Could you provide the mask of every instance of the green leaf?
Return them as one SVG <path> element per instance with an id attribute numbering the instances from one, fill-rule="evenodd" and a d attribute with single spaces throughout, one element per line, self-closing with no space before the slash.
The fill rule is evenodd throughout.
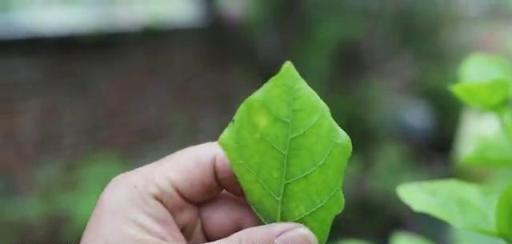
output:
<path id="1" fill-rule="evenodd" d="M 418 244 L 431 244 L 435 243 L 417 234 L 411 232 L 401 231 L 396 231 L 398 232 L 394 232 L 390 239 L 390 244 L 413 244 L 411 243 Z"/>
<path id="2" fill-rule="evenodd" d="M 505 103 L 510 96 L 512 85 L 512 65 L 506 60 L 500 57 L 481 53 L 476 53 L 467 57 L 460 66 L 458 71 L 459 81 L 450 88 L 451 90 L 461 101 L 470 106 L 483 109 L 493 109 Z"/>
<path id="3" fill-rule="evenodd" d="M 341 190 L 346 164 L 352 148 L 350 138 L 334 121 L 327 106 L 307 84 L 290 62 L 286 62 L 278 73 L 242 103 L 231 122 L 221 135 L 219 141 L 227 155 L 251 206 L 264 223 L 287 221 L 299 222 L 309 227 L 316 235 L 320 242 L 325 242 L 334 216 L 343 210 L 344 200 Z"/>
<path id="4" fill-rule="evenodd" d="M 458 71 L 459 81 L 473 83 L 486 82 L 494 80 L 512 80 L 512 66 L 509 61 L 499 56 L 494 55 L 485 53 L 473 53 L 464 59 L 460 66 Z"/>
<path id="5" fill-rule="evenodd" d="M 440 219 L 458 228 L 474 231 L 494 236 L 498 236 L 495 230 L 494 206 L 497 204 L 497 194 L 493 191 L 484 188 L 479 185 L 452 179 L 445 180 L 433 180 L 421 182 L 401 184 L 397 189 L 398 194 L 402 201 L 417 212 L 424 213 Z"/>
<path id="6" fill-rule="evenodd" d="M 496 225 L 498 233 L 505 239 L 510 243 L 512 243 L 512 184 L 502 193 L 498 201 L 496 212 Z"/>
<path id="7" fill-rule="evenodd" d="M 72 238 L 66 235 L 73 235 L 82 231 L 87 223 L 93 210 L 98 197 L 111 179 L 116 175 L 126 170 L 122 160 L 119 156 L 113 153 L 105 152 L 98 152 L 87 157 L 77 163 L 78 167 L 72 172 L 66 172 L 65 176 L 70 182 L 66 184 L 65 189 L 59 189 L 58 195 L 53 197 L 52 204 L 55 208 L 53 211 L 65 214 L 69 219 L 69 223 L 63 228 L 62 232 L 65 237 Z"/>
<path id="8" fill-rule="evenodd" d="M 485 109 L 492 109 L 504 103 L 508 98 L 509 90 L 508 92 L 510 86 L 508 81 L 500 80 L 495 80 L 482 83 L 461 83 L 455 84 L 450 87 L 451 91 L 463 102 L 468 105 L 473 107 Z"/>

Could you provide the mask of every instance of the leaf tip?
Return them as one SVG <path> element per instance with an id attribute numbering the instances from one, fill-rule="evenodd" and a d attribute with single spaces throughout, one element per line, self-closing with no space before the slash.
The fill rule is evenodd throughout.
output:
<path id="1" fill-rule="evenodd" d="M 288 60 L 286 60 L 283 64 L 281 69 L 292 69 L 296 70 L 296 69 L 292 61 Z"/>
<path id="2" fill-rule="evenodd" d="M 302 78 L 300 74 L 297 70 L 295 66 L 291 61 L 288 60 L 284 62 L 280 69 L 279 74 L 283 74 L 288 76 L 302 80 Z"/>

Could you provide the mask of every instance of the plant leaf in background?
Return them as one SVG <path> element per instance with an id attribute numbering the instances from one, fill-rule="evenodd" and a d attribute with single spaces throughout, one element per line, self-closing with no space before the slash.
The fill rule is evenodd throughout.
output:
<path id="1" fill-rule="evenodd" d="M 398 231 L 393 233 L 390 239 L 390 244 L 433 244 L 435 243 L 417 234 L 410 232 L 402 231 Z"/>
<path id="2" fill-rule="evenodd" d="M 482 234 L 475 232 L 459 229 L 451 228 L 450 233 L 451 231 L 451 240 L 447 243 L 458 244 L 507 244 L 505 241 L 500 238 L 492 236 Z"/>
<path id="3" fill-rule="evenodd" d="M 67 188 L 62 189 L 62 193 L 56 197 L 55 207 L 59 208 L 59 212 L 65 212 L 69 218 L 69 222 L 65 228 L 70 230 L 65 233 L 78 233 L 82 232 L 93 210 L 99 196 L 105 187 L 112 178 L 126 170 L 126 168 L 119 156 L 115 154 L 106 152 L 100 152 L 89 156 L 79 163 L 80 167 L 71 172 Z"/>
<path id="4" fill-rule="evenodd" d="M 512 185 L 510 185 L 501 195 L 499 199 L 496 211 L 496 225 L 498 233 L 506 240 L 510 243 L 512 243 Z"/>
<path id="5" fill-rule="evenodd" d="M 371 242 L 366 240 L 351 238 L 347 239 L 344 239 L 333 243 L 335 244 L 374 244 Z"/>
<path id="6" fill-rule="evenodd" d="M 76 162 L 63 162 L 47 163 L 38 167 L 34 182 L 40 190 L 34 193 L 8 198 L 4 198 L 0 202 L 0 211 L 2 230 L 0 237 L 0 243 L 15 243 L 15 236 L 25 232 L 17 224 L 25 222 L 31 223 L 32 228 L 40 230 L 47 228 L 53 228 L 57 231 L 55 243 L 74 242 L 79 239 L 94 207 L 98 197 L 110 180 L 116 175 L 127 170 L 126 163 L 116 153 L 108 152 L 95 152 Z M 37 231 L 30 235 L 27 243 L 37 243 L 38 239 L 46 237 L 40 235 L 45 231 Z"/>
<path id="7" fill-rule="evenodd" d="M 479 83 L 460 83 L 456 84 L 451 87 L 451 91 L 462 101 L 466 104 L 473 107 L 485 109 L 492 109 L 497 107 L 505 102 L 508 97 L 509 82 L 502 80 L 494 80 L 496 81 L 491 81 Z"/>
<path id="8" fill-rule="evenodd" d="M 342 211 L 344 204 L 341 188 L 347 161 L 352 149 L 350 138 L 334 121 L 327 106 L 307 84 L 290 62 L 286 62 L 278 73 L 242 103 L 231 122 L 221 135 L 219 141 L 225 151 L 250 203 L 254 210 L 264 223 L 287 221 L 299 222 L 307 226 L 314 232 L 321 243 L 326 241 L 334 216 Z"/>
<path id="9" fill-rule="evenodd" d="M 398 194 L 402 201 L 415 211 L 433 216 L 447 222 L 455 227 L 494 236 L 499 236 L 496 232 L 494 212 L 498 197 L 498 193 L 489 189 L 481 187 L 480 185 L 475 184 L 453 179 L 448 179 L 444 180 L 432 180 L 428 181 L 402 184 L 397 189 Z"/>
<path id="10" fill-rule="evenodd" d="M 452 91 L 461 101 L 470 106 L 482 109 L 494 109 L 504 104 L 510 96 L 512 85 L 512 65 L 506 60 L 500 57 L 481 53 L 475 53 L 467 57 L 462 63 L 459 68 L 458 75 L 459 79 L 457 83 L 451 86 Z"/>
<path id="11" fill-rule="evenodd" d="M 417 234 L 411 232 L 403 231 L 395 231 L 391 236 L 389 242 L 389 244 L 433 244 L 435 243 Z M 350 239 L 345 239 L 335 242 L 337 244 L 372 244 L 372 242 L 366 240 L 349 238 Z"/>
<path id="12" fill-rule="evenodd" d="M 512 186 L 506 189 L 510 182 L 510 173 L 505 166 L 512 166 L 512 92 L 512 65 L 503 58 L 486 54 L 471 54 L 459 67 L 459 82 L 451 87 L 452 92 L 463 102 L 472 107 L 463 111 L 455 144 L 454 156 L 457 163 L 469 166 L 481 166 L 477 172 L 487 178 L 483 183 L 479 184 L 465 182 L 453 179 L 428 181 L 402 184 L 397 189 L 398 194 L 402 201 L 415 211 L 436 217 L 458 228 L 454 233 L 454 243 L 460 244 L 487 243 L 512 243 Z M 502 166 L 498 170 L 488 166 Z"/>

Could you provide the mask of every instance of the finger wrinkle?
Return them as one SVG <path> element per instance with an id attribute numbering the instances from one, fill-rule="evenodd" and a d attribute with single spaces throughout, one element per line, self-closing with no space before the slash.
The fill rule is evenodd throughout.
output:
<path id="1" fill-rule="evenodd" d="M 212 162 L 213 168 L 213 177 L 216 185 L 218 189 L 217 189 L 219 194 L 225 187 L 226 186 L 223 186 L 221 179 L 219 176 L 219 170 L 220 172 L 219 166 L 219 162 L 220 162 L 219 158 L 221 157 L 218 152 L 214 155 L 213 159 L 214 161 Z"/>

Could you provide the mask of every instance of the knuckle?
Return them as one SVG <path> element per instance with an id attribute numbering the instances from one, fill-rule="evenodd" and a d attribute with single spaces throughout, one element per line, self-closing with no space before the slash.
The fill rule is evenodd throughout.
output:
<path id="1" fill-rule="evenodd" d="M 124 172 L 120 174 L 119 174 L 111 179 L 108 185 L 107 184 L 107 188 L 115 188 L 123 185 L 127 183 L 131 177 L 131 173 L 129 172 Z"/>
<path id="2" fill-rule="evenodd" d="M 133 178 L 134 178 L 132 173 L 130 172 L 124 172 L 112 178 L 103 191 L 100 196 L 98 201 L 101 202 L 111 202 L 119 198 L 119 196 L 124 194 L 123 193 L 127 185 L 131 184 Z"/>

